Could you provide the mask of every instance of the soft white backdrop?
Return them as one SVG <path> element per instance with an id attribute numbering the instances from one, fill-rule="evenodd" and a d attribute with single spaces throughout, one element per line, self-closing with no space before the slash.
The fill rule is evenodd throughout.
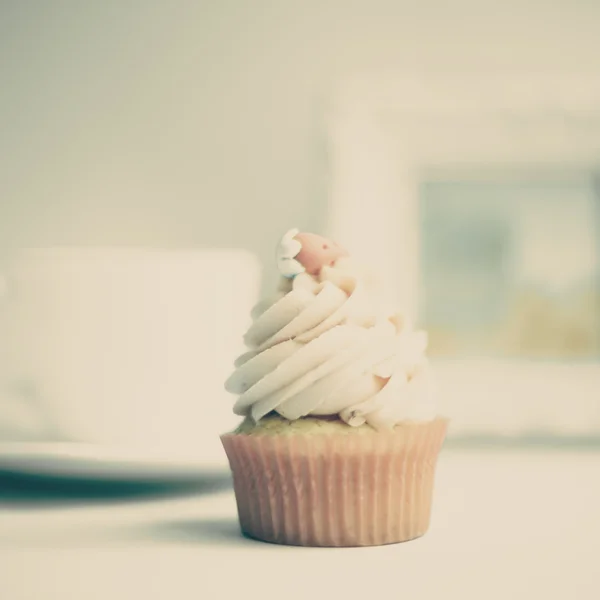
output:
<path id="1" fill-rule="evenodd" d="M 328 163 L 324 119 L 327 104 L 338 83 L 354 73 L 386 69 L 409 74 L 427 71 L 504 71 L 595 70 L 600 69 L 600 40 L 596 32 L 600 9 L 596 2 L 572 2 L 467 0 L 414 2 L 390 0 L 351 3 L 344 0 L 292 2 L 225 0 L 218 2 L 139 0 L 95 2 L 31 0 L 2 2 L 0 11 L 0 239 L 37 245 L 58 243 L 195 245 L 249 248 L 263 260 L 271 255 L 273 241 L 288 225 L 320 230 L 327 220 Z"/>
<path id="2" fill-rule="evenodd" d="M 336 93 L 357 81 L 356 74 L 394 72 L 395 82 L 431 74 L 476 75 L 503 73 L 526 82 L 530 74 L 600 73 L 599 4 L 592 2 L 504 2 L 466 0 L 413 3 L 393 0 L 280 2 L 228 0 L 208 2 L 138 0 L 97 2 L 58 1 L 4 2 L 0 6 L 0 242 L 30 245 L 60 244 L 240 247 L 253 251 L 263 263 L 271 259 L 274 240 L 289 227 L 339 230 L 340 217 L 332 214 L 329 203 L 336 163 L 328 140 L 330 118 L 338 109 Z M 411 222 L 410 206 L 385 223 L 389 230 Z M 364 191 L 376 198 L 385 186 L 371 181 Z M 414 289 L 415 273 L 406 272 L 405 290 Z M 273 269 L 263 278 L 263 290 L 275 283 Z M 566 76 L 554 86 L 568 92 L 572 81 Z M 385 254 L 392 263 L 400 256 L 393 249 Z M 435 87 L 419 97 L 437 98 Z M 392 114 L 388 128 L 399 130 Z M 411 193 L 413 182 L 404 181 L 405 191 Z M 380 153 L 370 161 L 388 160 Z M 582 431 L 587 416 L 574 429 Z M 411 243 L 410 225 L 405 238 Z"/>

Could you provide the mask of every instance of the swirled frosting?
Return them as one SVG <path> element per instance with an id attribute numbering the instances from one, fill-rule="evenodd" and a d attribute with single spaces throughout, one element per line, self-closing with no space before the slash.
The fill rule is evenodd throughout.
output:
<path id="1" fill-rule="evenodd" d="M 301 239 L 308 247 L 313 242 L 294 231 L 283 237 L 285 256 L 278 258 L 283 276 L 279 291 L 275 295 L 260 302 L 252 312 L 253 322 L 243 339 L 250 350 L 236 360 L 234 371 L 225 384 L 227 390 L 239 396 L 234 407 L 235 414 L 250 416 L 256 421 L 273 411 L 292 421 L 306 416 L 337 415 L 351 427 L 367 423 L 377 429 L 388 429 L 402 421 L 427 421 L 435 418 L 430 371 L 425 354 L 428 339 L 424 332 L 414 330 L 403 314 L 388 310 L 382 300 L 379 281 L 372 271 L 355 262 L 336 245 L 333 260 L 321 265 L 305 247 L 301 255 Z"/>

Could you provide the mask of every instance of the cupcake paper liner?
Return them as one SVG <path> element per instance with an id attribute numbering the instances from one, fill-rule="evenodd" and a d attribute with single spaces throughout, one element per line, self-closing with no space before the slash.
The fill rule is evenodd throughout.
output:
<path id="1" fill-rule="evenodd" d="M 330 434 L 249 435 L 229 433 L 221 437 L 231 467 L 241 529 L 248 536 L 272 543 L 306 546 L 330 546 L 335 547 L 380 545 L 406 541 L 422 536 L 429 528 L 436 461 L 446 433 L 448 421 L 440 418 L 428 423 L 407 423 L 397 426 L 394 432 L 359 435 L 354 433 Z"/>

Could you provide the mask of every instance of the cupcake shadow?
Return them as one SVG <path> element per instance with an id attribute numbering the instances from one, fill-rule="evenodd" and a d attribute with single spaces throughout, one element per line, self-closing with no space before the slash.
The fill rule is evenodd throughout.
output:
<path id="1" fill-rule="evenodd" d="M 329 549 L 325 547 L 302 546 L 276 543 L 252 537 L 241 531 L 237 517 L 226 518 L 199 520 L 183 520 L 155 523 L 144 528 L 142 536 L 157 541 L 178 544 L 182 544 L 214 546 L 242 546 L 268 550 L 277 549 L 281 551 L 325 551 Z M 345 550 L 360 550 L 362 547 L 349 547 Z"/>
<path id="2" fill-rule="evenodd" d="M 185 520 L 169 521 L 153 524 L 145 530 L 145 534 L 156 540 L 177 543 L 184 543 L 213 546 L 218 545 L 255 545 L 260 543 L 244 536 L 241 532 L 237 518 L 229 518 L 198 520 Z"/>
<path id="3" fill-rule="evenodd" d="M 250 537 L 241 531 L 238 517 L 227 518 L 167 521 L 153 524 L 144 529 L 143 536 L 166 543 L 214 546 L 242 546 L 268 550 L 275 548 L 285 551 L 298 550 L 298 546 L 275 544 Z"/>

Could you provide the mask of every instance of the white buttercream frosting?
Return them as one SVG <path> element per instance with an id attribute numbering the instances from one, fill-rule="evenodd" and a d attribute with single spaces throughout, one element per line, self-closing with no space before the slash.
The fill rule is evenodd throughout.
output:
<path id="1" fill-rule="evenodd" d="M 250 350 L 236 360 L 235 370 L 226 383 L 226 389 L 239 396 L 233 410 L 238 415 L 251 415 L 256 422 L 273 410 L 291 421 L 305 416 L 337 415 L 350 426 L 358 426 L 367 423 L 378 429 L 388 429 L 403 421 L 429 421 L 436 417 L 430 370 L 425 354 L 427 339 L 425 332 L 415 330 L 402 314 L 389 312 L 382 300 L 377 278 L 370 271 L 345 256 L 331 266 L 324 266 L 317 277 L 302 271 L 287 275 L 300 269 L 290 268 L 278 293 L 258 304 L 252 314 L 253 322 L 243 338 Z M 285 260 L 298 254 L 293 231 L 287 233 L 282 246 L 289 248 Z"/>
<path id="2" fill-rule="evenodd" d="M 301 263 L 295 259 L 301 249 L 301 243 L 294 237 L 299 233 L 299 229 L 290 229 L 282 238 L 277 249 L 277 261 L 278 267 L 282 275 L 287 278 L 292 278 L 306 270 Z"/>

